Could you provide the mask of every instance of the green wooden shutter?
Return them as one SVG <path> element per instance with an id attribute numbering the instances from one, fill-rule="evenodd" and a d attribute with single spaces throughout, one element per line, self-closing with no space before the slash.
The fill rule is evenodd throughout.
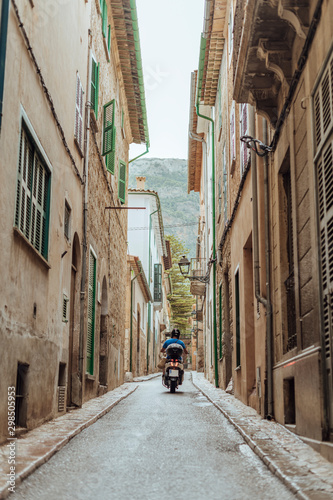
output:
<path id="1" fill-rule="evenodd" d="M 108 52 L 110 56 L 111 42 L 111 25 L 108 25 L 108 42 L 107 47 L 108 45 Z"/>
<path id="2" fill-rule="evenodd" d="M 106 0 L 103 0 L 102 13 L 102 31 L 104 38 L 106 38 L 107 32 L 107 22 L 108 18 L 107 13 L 107 7 Z"/>
<path id="3" fill-rule="evenodd" d="M 112 131 L 112 151 L 106 155 L 106 165 L 107 169 L 110 173 L 114 175 L 115 171 L 115 159 L 116 139 L 116 128 L 117 127 L 113 126 Z"/>
<path id="4" fill-rule="evenodd" d="M 92 251 L 90 250 L 89 266 L 88 287 L 88 318 L 87 341 L 87 355 L 86 362 L 87 364 L 86 369 L 87 373 L 93 375 L 94 369 L 94 348 L 95 314 L 96 283 L 96 259 Z"/>
<path id="5" fill-rule="evenodd" d="M 160 264 L 154 264 L 154 302 L 162 302 L 162 265 Z"/>
<path id="6" fill-rule="evenodd" d="M 92 106 L 94 110 L 96 118 L 98 117 L 98 105 L 99 83 L 99 62 L 97 65 L 97 62 L 92 58 L 91 79 L 91 100 Z"/>
<path id="7" fill-rule="evenodd" d="M 123 203 L 125 203 L 126 193 L 126 163 L 120 159 L 119 164 L 119 169 L 118 190 L 118 194 L 119 200 Z"/>
<path id="8" fill-rule="evenodd" d="M 104 113 L 103 122 L 103 142 L 102 155 L 104 156 L 115 150 L 115 136 L 116 134 L 114 130 L 115 100 L 113 100 L 103 106 Z"/>

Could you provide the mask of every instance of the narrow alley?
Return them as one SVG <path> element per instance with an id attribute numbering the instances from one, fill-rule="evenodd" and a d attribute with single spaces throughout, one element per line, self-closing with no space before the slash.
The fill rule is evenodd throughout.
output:
<path id="1" fill-rule="evenodd" d="M 288 500 L 294 497 L 253 452 L 235 429 L 219 411 L 195 388 L 188 373 L 182 388 L 172 395 L 162 387 L 160 377 L 140 384 L 137 390 L 111 410 L 108 414 L 77 436 L 47 463 L 41 467 L 16 490 L 15 499 L 20 500 L 97 499 L 165 499 L 169 498 L 216 499 L 224 498 L 239 500 L 251 498 L 259 500 L 267 498 Z"/>

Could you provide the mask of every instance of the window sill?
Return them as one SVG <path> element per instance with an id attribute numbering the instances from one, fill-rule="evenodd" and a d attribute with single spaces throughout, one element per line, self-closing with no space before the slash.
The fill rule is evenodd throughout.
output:
<path id="1" fill-rule="evenodd" d="M 239 365 L 233 370 L 236 371 L 241 371 L 241 365 Z"/>
<path id="2" fill-rule="evenodd" d="M 18 228 L 14 226 L 13 228 L 14 232 L 14 236 L 17 237 L 27 245 L 27 246 L 40 261 L 48 270 L 52 268 L 51 267 L 49 263 L 33 246 L 30 242 L 21 232 Z"/>
<path id="3" fill-rule="evenodd" d="M 86 380 L 95 381 L 96 379 L 96 377 L 95 376 L 88 373 L 85 374 L 85 378 Z"/>

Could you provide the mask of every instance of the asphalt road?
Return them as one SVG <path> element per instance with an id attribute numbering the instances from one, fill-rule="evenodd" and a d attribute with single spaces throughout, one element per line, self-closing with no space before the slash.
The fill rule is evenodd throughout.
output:
<path id="1" fill-rule="evenodd" d="M 133 394 L 121 402 L 106 415 L 73 439 L 60 451 L 17 488 L 13 499 L 36 500 L 101 500 L 148 500 L 217 499 L 236 500 L 251 499 L 288 500 L 295 497 L 266 467 L 252 451 L 232 425 L 191 383 L 190 375 L 186 374 L 185 384 L 175 394 L 171 394 L 162 386 L 160 377 L 141 384 Z"/>

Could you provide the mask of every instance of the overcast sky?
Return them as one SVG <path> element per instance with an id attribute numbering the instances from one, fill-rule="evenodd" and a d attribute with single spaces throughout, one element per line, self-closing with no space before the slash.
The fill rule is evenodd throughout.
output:
<path id="1" fill-rule="evenodd" d="M 172 158 L 187 158 L 190 85 L 191 72 L 198 68 L 200 40 L 200 36 L 203 28 L 204 0 L 136 0 L 139 24 L 141 51 L 145 81 L 145 90 L 150 141 L 150 153 L 145 157 Z M 145 146 L 131 146 L 130 159 L 144 151 Z"/>

